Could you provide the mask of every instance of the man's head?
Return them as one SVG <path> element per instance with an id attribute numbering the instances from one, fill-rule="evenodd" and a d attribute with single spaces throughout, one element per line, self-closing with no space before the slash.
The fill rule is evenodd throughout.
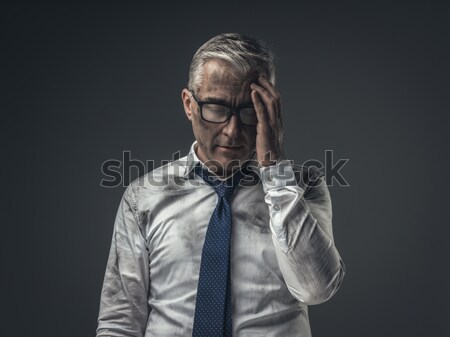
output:
<path id="1" fill-rule="evenodd" d="M 256 115 L 252 115 L 252 104 L 250 85 L 260 76 L 267 78 L 273 85 L 275 81 L 275 73 L 274 56 L 264 42 L 253 39 L 240 34 L 229 33 L 215 36 L 198 49 L 194 56 L 190 67 L 188 88 L 182 90 L 182 99 L 186 115 L 192 124 L 194 135 L 198 143 L 197 154 L 199 158 L 220 175 L 225 175 L 231 171 L 232 166 L 239 165 L 250 157 L 254 151 L 257 127 Z M 241 109 L 239 119 L 235 109 L 232 115 L 226 120 L 217 118 L 216 111 L 223 111 L 226 107 L 210 105 L 202 102 L 218 103 Z"/>

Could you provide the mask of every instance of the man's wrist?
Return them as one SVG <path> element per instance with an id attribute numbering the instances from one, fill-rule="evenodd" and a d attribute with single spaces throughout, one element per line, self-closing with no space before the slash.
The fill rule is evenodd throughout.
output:
<path id="1" fill-rule="evenodd" d="M 275 158 L 277 159 L 268 158 L 265 160 L 258 160 L 258 167 L 261 168 L 278 165 L 278 164 L 287 159 L 283 156 L 281 155 L 277 157 Z"/>
<path id="2" fill-rule="evenodd" d="M 271 160 L 273 161 L 266 160 L 268 161 L 259 161 L 259 167 L 264 167 L 273 166 L 277 164 L 279 162 L 276 160 Z"/>
<path id="3" fill-rule="evenodd" d="M 264 191 L 267 192 L 268 190 L 277 189 L 288 186 L 293 186 L 297 185 L 294 172 L 291 161 L 286 159 L 281 159 L 274 164 L 276 165 L 266 166 L 259 166 L 260 175 L 263 186 Z"/>

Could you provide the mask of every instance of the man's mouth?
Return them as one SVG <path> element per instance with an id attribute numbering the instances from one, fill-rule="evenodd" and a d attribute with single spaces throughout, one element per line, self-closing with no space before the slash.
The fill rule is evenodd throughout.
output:
<path id="1" fill-rule="evenodd" d="M 234 149 L 234 151 L 239 149 L 243 146 L 231 146 L 221 145 L 217 145 L 217 147 L 221 148 L 221 149 L 233 151 Z"/>

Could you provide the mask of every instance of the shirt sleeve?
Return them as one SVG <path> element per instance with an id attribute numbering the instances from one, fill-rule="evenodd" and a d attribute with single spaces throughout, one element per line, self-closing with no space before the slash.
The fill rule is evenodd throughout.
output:
<path id="1" fill-rule="evenodd" d="M 260 168 L 261 178 L 265 194 L 265 201 L 269 207 L 270 217 L 270 226 L 276 254 L 280 269 L 289 290 L 296 299 L 308 305 L 319 304 L 331 298 L 339 288 L 345 274 L 345 266 L 334 243 L 332 231 L 332 208 L 330 195 L 322 174 L 318 169 L 310 170 L 307 184 L 298 183 L 295 177 L 294 170 L 290 161 L 284 160 L 272 166 Z"/>
<path id="2" fill-rule="evenodd" d="M 146 242 L 139 226 L 139 218 L 134 194 L 130 185 L 124 193 L 118 209 L 115 221 L 112 240 L 101 295 L 97 332 L 96 336 L 143 336 L 145 331 L 149 312 L 148 305 L 149 272 L 148 253 Z"/>

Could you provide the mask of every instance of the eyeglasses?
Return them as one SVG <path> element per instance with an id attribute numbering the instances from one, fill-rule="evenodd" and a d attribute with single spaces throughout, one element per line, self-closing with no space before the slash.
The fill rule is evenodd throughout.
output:
<path id="1" fill-rule="evenodd" d="M 217 124 L 227 122 L 231 117 L 234 111 L 243 125 L 253 126 L 257 125 L 258 120 L 257 118 L 256 111 L 253 105 L 248 105 L 237 107 L 233 107 L 229 105 L 220 103 L 216 103 L 205 101 L 201 101 L 196 97 L 192 91 L 190 91 L 194 99 L 198 105 L 202 119 L 208 122 Z"/>

